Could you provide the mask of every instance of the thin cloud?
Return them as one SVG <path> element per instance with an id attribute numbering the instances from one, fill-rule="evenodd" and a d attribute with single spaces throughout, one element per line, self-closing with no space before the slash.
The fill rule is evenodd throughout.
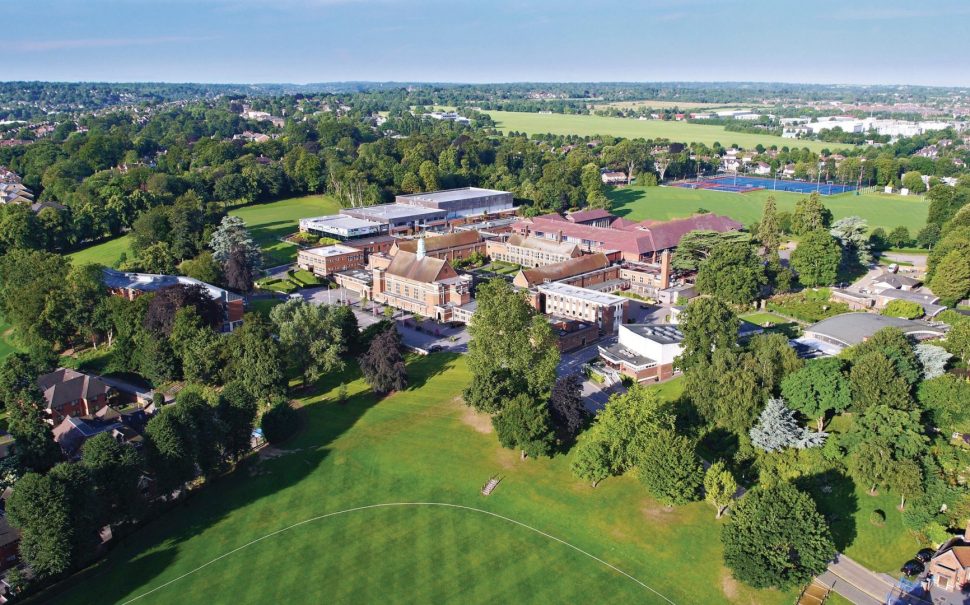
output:
<path id="1" fill-rule="evenodd" d="M 90 38 L 70 39 L 36 40 L 16 42 L 10 45 L 10 49 L 32 52 L 42 52 L 73 49 L 145 46 L 175 43 L 194 42 L 215 39 L 211 36 L 161 36 L 157 37 L 123 38 Z"/>
<path id="2" fill-rule="evenodd" d="M 970 7 L 953 7 L 951 8 L 871 8 L 865 9 L 853 8 L 838 10 L 833 13 L 833 19 L 847 21 L 862 20 L 866 21 L 933 18 L 946 18 L 970 14 Z"/>

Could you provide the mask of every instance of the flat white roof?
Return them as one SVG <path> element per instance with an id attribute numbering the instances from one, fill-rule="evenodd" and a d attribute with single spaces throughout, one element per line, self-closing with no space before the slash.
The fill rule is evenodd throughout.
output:
<path id="1" fill-rule="evenodd" d="M 602 305 L 612 305 L 625 303 L 628 299 L 608 293 L 599 292 L 588 289 L 556 282 L 552 282 L 538 286 L 540 292 L 555 294 L 568 297 L 575 298 Z"/>
<path id="2" fill-rule="evenodd" d="M 497 195 L 509 194 L 511 192 L 473 187 L 454 189 L 398 196 L 402 198 L 438 202 L 443 202 L 476 198 Z"/>
<path id="3" fill-rule="evenodd" d="M 350 230 L 370 227 L 379 228 L 382 224 L 377 222 L 338 214 L 302 219 L 301 222 L 310 225 L 315 225 L 319 227 L 327 227 L 335 229 L 345 229 Z"/>
<path id="4" fill-rule="evenodd" d="M 334 244 L 301 251 L 307 253 L 325 257 L 353 253 L 360 253 L 359 249 L 350 246 L 339 244 Z"/>
<path id="5" fill-rule="evenodd" d="M 444 211 L 440 209 L 432 208 L 425 208 L 403 204 L 391 203 L 393 204 L 380 204 L 372 206 L 346 209 L 345 212 L 351 212 L 355 215 L 387 219 L 395 219 L 426 216 L 433 215 L 443 215 Z"/>

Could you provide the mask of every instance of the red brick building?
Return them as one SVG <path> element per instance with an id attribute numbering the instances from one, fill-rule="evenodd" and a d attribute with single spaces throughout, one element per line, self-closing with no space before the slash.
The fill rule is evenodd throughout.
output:
<path id="1" fill-rule="evenodd" d="M 152 292 L 177 285 L 192 285 L 202 287 L 212 299 L 219 303 L 224 309 L 222 332 L 231 332 L 242 323 L 245 310 L 243 297 L 235 293 L 189 277 L 168 275 L 122 272 L 104 267 L 103 272 L 105 285 L 112 294 L 132 300 L 147 292 Z"/>
<path id="2" fill-rule="evenodd" d="M 365 265 L 365 252 L 357 248 L 341 244 L 336 244 L 305 250 L 299 250 L 297 264 L 300 268 L 311 272 L 319 276 L 329 276 L 335 273 L 352 269 L 362 269 Z"/>
<path id="3" fill-rule="evenodd" d="M 48 416 L 56 426 L 67 416 L 85 416 L 94 414 L 103 407 L 107 405 L 113 389 L 98 377 L 82 373 L 66 368 L 60 368 L 52 372 L 38 377 L 38 385 L 44 396 Z"/>
<path id="4" fill-rule="evenodd" d="M 429 235 L 424 237 L 425 252 L 428 257 L 437 258 L 452 262 L 456 260 L 468 258 L 471 254 L 476 253 L 484 257 L 486 253 L 486 246 L 485 241 L 478 231 L 469 230 L 440 235 Z M 417 253 L 418 239 L 399 239 L 391 249 L 391 257 L 399 251 Z"/>

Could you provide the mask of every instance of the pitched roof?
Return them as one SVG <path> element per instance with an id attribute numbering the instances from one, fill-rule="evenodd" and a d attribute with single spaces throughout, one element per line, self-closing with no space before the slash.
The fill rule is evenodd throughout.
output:
<path id="1" fill-rule="evenodd" d="M 81 399 L 92 400 L 109 393 L 111 387 L 105 383 L 98 377 L 85 374 L 66 368 L 60 368 L 52 372 L 38 377 L 38 386 L 43 392 L 48 409 L 58 409 L 68 403 Z"/>
<path id="2" fill-rule="evenodd" d="M 474 244 L 482 241 L 482 238 L 478 231 L 473 230 L 450 233 L 444 235 L 429 237 L 425 237 L 425 248 L 427 253 L 463 246 Z M 417 249 L 418 239 L 403 239 L 397 241 L 397 246 L 399 250 L 415 253 Z"/>
<path id="3" fill-rule="evenodd" d="M 613 215 L 604 209 L 593 209 L 591 210 L 579 211 L 571 213 L 566 216 L 567 220 L 574 223 L 581 223 L 589 221 L 599 220 L 609 218 L 614 218 L 614 215 Z"/>
<path id="4" fill-rule="evenodd" d="M 580 252 L 577 244 L 569 242 L 557 242 L 552 240 L 536 237 L 525 236 L 517 234 L 512 234 L 508 240 L 508 244 L 514 246 L 570 256 L 577 256 Z M 564 221 L 563 224 L 569 224 Z"/>
<path id="5" fill-rule="evenodd" d="M 922 283 L 921 280 L 907 276 L 885 272 L 873 279 L 873 283 L 885 283 L 894 288 L 910 287 L 914 287 Z"/>
<path id="6" fill-rule="evenodd" d="M 586 255 L 574 258 L 561 262 L 530 269 L 524 269 L 520 271 L 527 287 L 550 281 L 557 281 L 599 269 L 609 266 L 609 262 L 605 254 L 601 253 Z M 515 281 L 520 281 L 518 275 Z"/>
<path id="7" fill-rule="evenodd" d="M 423 283 L 432 283 L 444 278 L 453 277 L 457 274 L 445 260 L 426 256 L 421 259 L 411 252 L 399 251 L 394 257 L 386 270 L 388 274 Z"/>
<path id="8" fill-rule="evenodd" d="M 601 249 L 613 249 L 640 255 L 676 247 L 683 235 L 693 230 L 708 230 L 723 232 L 742 229 L 742 224 L 727 217 L 707 213 L 686 218 L 663 222 L 649 221 L 635 223 L 614 221 L 609 228 L 552 220 L 544 216 L 531 218 L 518 224 L 520 231 L 527 227 L 540 233 L 556 233 L 561 230 L 565 236 L 574 239 L 579 239 Z"/>
<path id="9" fill-rule="evenodd" d="M 736 231 L 742 228 L 742 224 L 728 217 L 709 213 L 704 213 L 685 218 L 662 222 L 642 221 L 636 229 L 649 231 L 653 239 L 654 249 L 659 250 L 676 247 L 682 237 L 692 230 L 706 230 L 720 232 Z"/>

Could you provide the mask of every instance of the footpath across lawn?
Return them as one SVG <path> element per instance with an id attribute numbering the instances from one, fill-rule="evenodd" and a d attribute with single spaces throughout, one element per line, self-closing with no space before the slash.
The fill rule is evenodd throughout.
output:
<path id="1" fill-rule="evenodd" d="M 147 593 L 138 603 L 226 604 L 305 603 L 488 603 L 617 602 L 668 603 L 655 593 L 575 549 L 512 522 L 473 509 L 500 515 L 547 533 L 612 564 L 677 603 L 791 604 L 798 592 L 756 591 L 734 581 L 721 563 L 720 529 L 712 508 L 702 502 L 669 510 L 653 501 L 634 477 L 610 478 L 595 489 L 571 476 L 567 457 L 520 461 L 518 453 L 499 448 L 487 417 L 471 412 L 458 398 L 471 377 L 463 359 L 444 353 L 409 360 L 411 388 L 377 401 L 354 372 L 332 378 L 304 399 L 305 430 L 273 455 L 249 462 L 232 475 L 221 479 L 124 542 L 103 563 L 69 581 L 67 592 L 41 596 L 64 604 L 123 603 Z M 470 508 L 412 505 L 365 508 L 325 518 L 330 513 L 390 503 L 446 503 Z M 331 391 L 343 380 L 348 381 L 349 402 L 338 405 Z M 495 474 L 502 481 L 487 499 L 479 494 L 481 486 Z M 316 517 L 317 519 L 252 544 L 257 539 Z M 240 546 L 244 549 L 199 568 Z"/>

